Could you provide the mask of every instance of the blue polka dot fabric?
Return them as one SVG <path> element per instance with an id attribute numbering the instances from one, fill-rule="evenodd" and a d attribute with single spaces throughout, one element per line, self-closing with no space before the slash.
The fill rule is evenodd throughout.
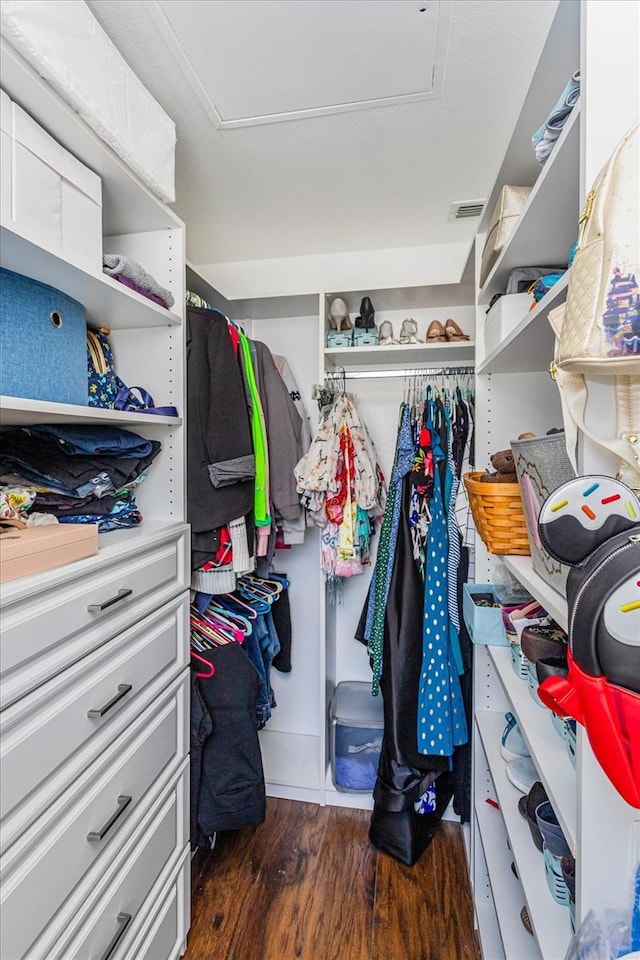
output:
<path id="1" fill-rule="evenodd" d="M 439 468 L 434 469 L 434 483 L 430 504 L 431 520 L 427 537 L 424 594 L 423 651 L 418 704 L 417 731 L 419 753 L 451 757 L 455 747 L 466 743 L 468 736 L 459 679 L 449 640 L 448 581 L 448 533 Z M 427 423 L 433 439 L 434 464 L 439 464 L 445 456 L 437 440 L 437 433 L 433 428 L 435 410 L 433 401 L 429 401 Z"/>

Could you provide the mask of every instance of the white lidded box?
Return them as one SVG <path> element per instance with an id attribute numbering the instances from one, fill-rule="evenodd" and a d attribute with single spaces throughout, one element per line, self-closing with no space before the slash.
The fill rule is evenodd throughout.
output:
<path id="1" fill-rule="evenodd" d="M 529 292 L 520 294 L 504 295 L 497 300 L 486 315 L 485 324 L 485 355 L 492 353 L 525 316 L 530 309 L 533 299 Z"/>
<path id="2" fill-rule="evenodd" d="M 370 793 L 375 784 L 384 726 L 383 705 L 382 695 L 372 696 L 370 683 L 354 681 L 344 681 L 337 684 L 330 707 L 331 733 L 330 737 L 331 765 L 333 783 L 338 791 L 357 793 Z"/>
<path id="3" fill-rule="evenodd" d="M 100 178 L 64 148 L 2 91 L 0 117 L 2 168 L 0 198 L 0 220 L 2 225 L 64 259 L 92 273 L 102 274 L 102 184 Z"/>

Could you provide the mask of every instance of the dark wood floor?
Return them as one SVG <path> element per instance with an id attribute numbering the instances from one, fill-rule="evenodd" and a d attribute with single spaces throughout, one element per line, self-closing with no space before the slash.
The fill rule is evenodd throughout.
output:
<path id="1" fill-rule="evenodd" d="M 461 830 L 456 824 L 444 823 L 416 866 L 409 868 L 374 850 L 367 838 L 369 813 L 283 800 L 268 799 L 266 821 L 261 827 L 220 835 L 214 851 L 199 850 L 193 861 L 192 924 L 185 960 L 409 960 L 481 960 L 473 925 L 473 911 Z"/>

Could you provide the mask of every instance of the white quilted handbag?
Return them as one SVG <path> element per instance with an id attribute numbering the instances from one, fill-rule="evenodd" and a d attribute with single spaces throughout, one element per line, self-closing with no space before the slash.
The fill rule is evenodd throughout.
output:
<path id="1" fill-rule="evenodd" d="M 578 248 L 570 273 L 567 302 L 549 313 L 549 320 L 556 335 L 555 357 L 551 372 L 559 387 L 563 408 L 568 453 L 575 467 L 575 450 L 578 428 L 582 429 L 597 443 L 615 453 L 621 461 L 619 477 L 635 490 L 640 488 L 640 274 L 640 122 L 618 144 L 588 195 L 581 219 Z M 588 393 L 585 375 L 615 376 L 617 423 L 611 437 L 599 437 L 585 429 L 584 416 Z"/>

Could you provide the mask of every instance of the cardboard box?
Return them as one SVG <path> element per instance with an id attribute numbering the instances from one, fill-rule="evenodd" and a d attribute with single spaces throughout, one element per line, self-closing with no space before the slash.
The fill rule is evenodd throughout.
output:
<path id="1" fill-rule="evenodd" d="M 98 524 L 52 524 L 32 527 L 17 531 L 18 536 L 6 535 L 0 536 L 0 583 L 6 582 L 45 571 L 94 555 L 98 549 Z"/>

